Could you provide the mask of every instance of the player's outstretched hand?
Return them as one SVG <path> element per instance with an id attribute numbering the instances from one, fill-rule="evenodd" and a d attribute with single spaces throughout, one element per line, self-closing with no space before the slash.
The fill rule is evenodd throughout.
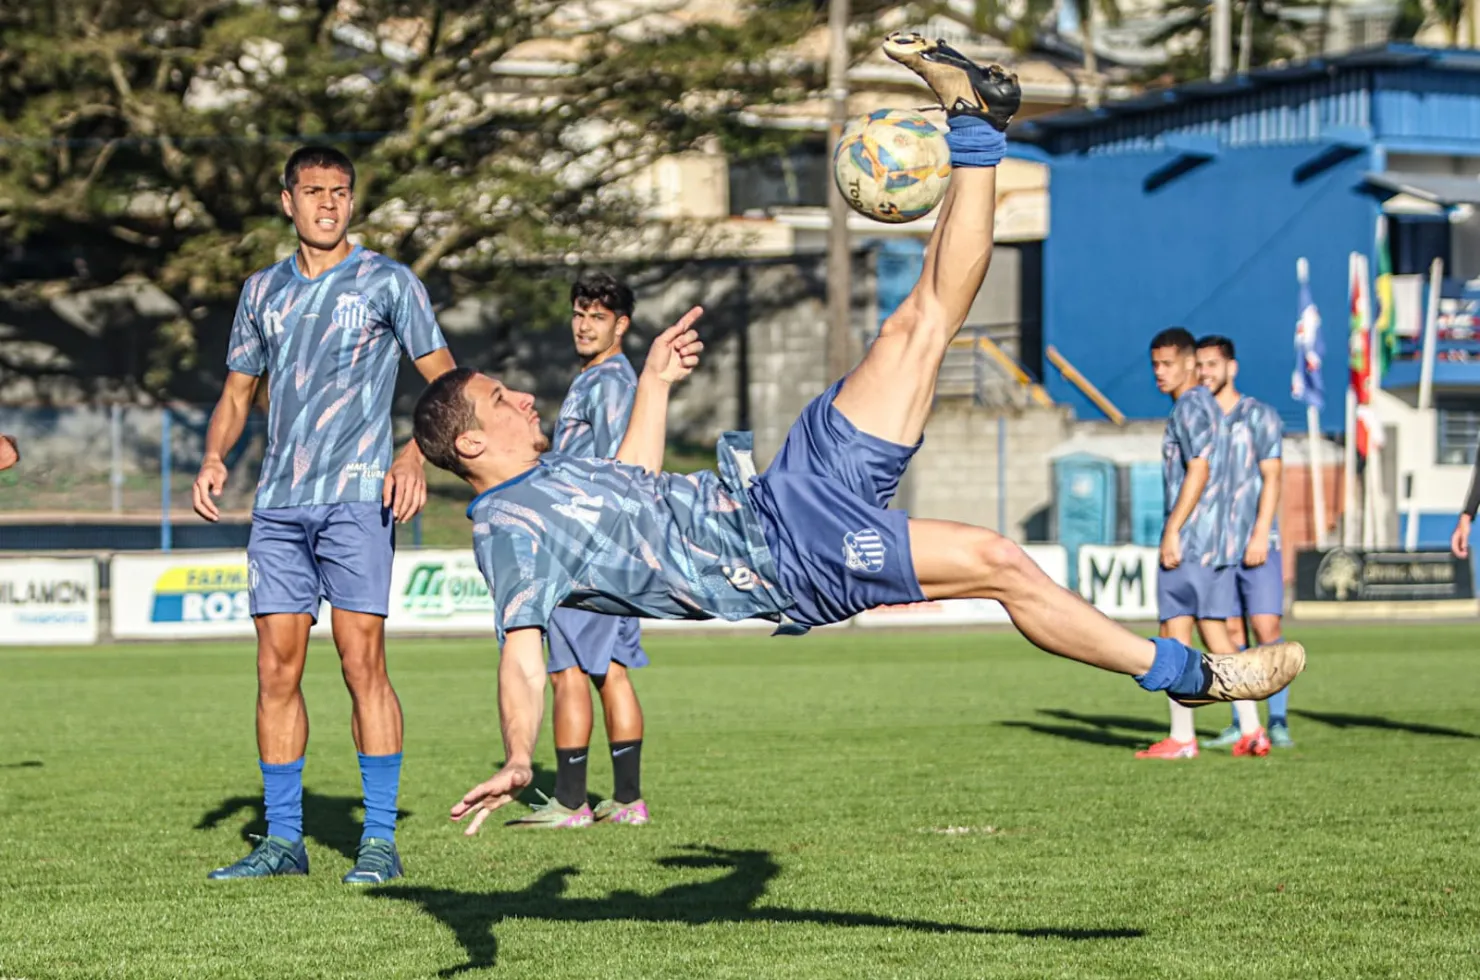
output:
<path id="1" fill-rule="evenodd" d="M 203 462 L 192 489 L 194 511 L 207 521 L 216 522 L 220 517 L 220 511 L 212 497 L 219 498 L 223 492 L 227 477 L 227 470 L 223 462 L 217 458 L 210 458 Z"/>
<path id="2" fill-rule="evenodd" d="M 691 309 L 672 326 L 656 337 L 651 345 L 644 371 L 651 371 L 662 380 L 669 383 L 675 383 L 686 379 L 698 365 L 700 353 L 704 346 L 693 326 L 703 314 L 703 307 L 696 306 Z"/>
<path id="3" fill-rule="evenodd" d="M 390 467 L 385 478 L 383 488 L 383 507 L 393 508 L 394 519 L 400 523 L 408 522 L 421 511 L 427 501 L 427 487 L 423 463 L 417 458 L 404 452 Z"/>
<path id="4" fill-rule="evenodd" d="M 8 469 L 19 462 L 19 452 L 12 436 L 0 434 L 0 471 Z"/>
<path id="5" fill-rule="evenodd" d="M 513 801 L 518 792 L 531 784 L 533 776 L 532 768 L 527 765 L 507 764 L 490 779 L 470 790 L 459 803 L 451 808 L 450 814 L 452 821 L 460 821 L 469 814 L 473 814 L 473 819 L 464 832 L 467 836 L 474 836 L 491 812 Z"/>

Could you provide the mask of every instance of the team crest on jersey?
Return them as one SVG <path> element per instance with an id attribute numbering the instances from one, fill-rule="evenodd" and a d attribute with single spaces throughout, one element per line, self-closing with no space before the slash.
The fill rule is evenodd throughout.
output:
<path id="1" fill-rule="evenodd" d="M 744 566 L 730 566 L 726 565 L 721 567 L 722 574 L 735 589 L 742 591 L 752 591 L 758 583 L 756 577 L 752 570 Z"/>
<path id="2" fill-rule="evenodd" d="M 350 331 L 363 330 L 367 324 L 369 319 L 369 309 L 368 300 L 363 293 L 356 292 L 344 292 L 337 295 L 333 317 L 333 322 L 339 328 Z"/>
<path id="3" fill-rule="evenodd" d="M 844 535 L 843 548 L 846 566 L 851 570 L 872 573 L 876 573 L 882 570 L 885 564 L 886 550 L 882 537 L 875 529 L 868 527 Z"/>

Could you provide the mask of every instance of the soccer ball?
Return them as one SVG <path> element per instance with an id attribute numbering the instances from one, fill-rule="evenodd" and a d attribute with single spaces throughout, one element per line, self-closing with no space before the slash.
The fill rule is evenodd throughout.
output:
<path id="1" fill-rule="evenodd" d="M 868 218 L 887 223 L 905 223 L 927 215 L 943 197 L 950 178 L 950 153 L 943 134 L 921 113 L 911 110 L 876 110 L 847 124 L 833 154 L 834 181 L 851 207 Z"/>

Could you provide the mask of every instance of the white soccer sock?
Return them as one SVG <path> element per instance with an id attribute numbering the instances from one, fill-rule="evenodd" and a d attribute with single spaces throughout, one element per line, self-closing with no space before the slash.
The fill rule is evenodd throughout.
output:
<path id="1" fill-rule="evenodd" d="M 1193 709 L 1181 704 L 1174 700 L 1169 699 L 1171 722 L 1170 736 L 1173 740 L 1184 743 L 1195 740 L 1195 731 L 1193 713 Z"/>
<path id="2" fill-rule="evenodd" d="M 1233 708 L 1241 735 L 1249 735 L 1255 733 L 1262 727 L 1260 722 L 1258 709 L 1255 702 L 1246 700 L 1233 701 Z"/>

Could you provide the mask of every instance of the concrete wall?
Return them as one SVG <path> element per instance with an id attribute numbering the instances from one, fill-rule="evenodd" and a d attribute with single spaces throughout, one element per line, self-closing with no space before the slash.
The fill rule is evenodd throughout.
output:
<path id="1" fill-rule="evenodd" d="M 1050 452 L 1068 437 L 1072 422 L 1067 409 L 1034 407 L 1017 413 L 986 409 L 965 398 L 938 401 L 925 433 L 925 442 L 913 461 L 901 493 L 901 501 L 915 517 L 958 521 L 988 527 L 1018 541 L 1041 537 L 1048 529 L 1047 512 L 1053 498 Z M 999 519 L 999 418 L 1006 422 L 1006 526 Z"/>
<path id="2" fill-rule="evenodd" d="M 1304 426 L 1303 409 L 1289 398 L 1294 320 L 1297 312 L 1296 258 L 1310 259 L 1312 295 L 1323 317 L 1327 352 L 1324 379 L 1329 398 L 1321 420 L 1325 431 L 1341 430 L 1348 252 L 1372 249 L 1377 203 L 1359 190 L 1363 172 L 1378 168 L 1368 150 L 1344 157 L 1319 144 L 1257 149 L 1230 148 L 1199 164 L 1168 151 L 1055 158 L 1052 173 L 1053 216 L 1044 256 L 1045 343 L 1052 344 L 1123 411 L 1134 418 L 1165 416 L 1165 400 L 1152 385 L 1146 344 L 1159 329 L 1181 324 L 1197 335 L 1219 332 L 1235 340 L 1241 358 L 1240 389 L 1279 408 L 1289 427 Z M 1099 412 L 1056 372 L 1047 370 L 1049 392 L 1083 418 L 1100 418 Z M 1336 163 L 1306 176 L 1328 153 Z"/>

